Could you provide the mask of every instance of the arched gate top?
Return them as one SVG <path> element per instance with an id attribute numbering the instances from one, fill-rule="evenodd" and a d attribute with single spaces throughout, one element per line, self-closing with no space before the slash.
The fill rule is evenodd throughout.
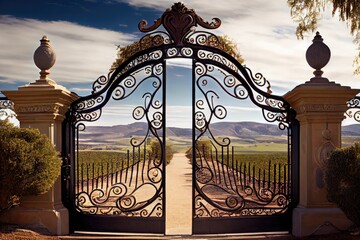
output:
<path id="1" fill-rule="evenodd" d="M 278 121 L 282 125 L 291 121 L 295 115 L 290 106 L 281 96 L 271 95 L 270 84 L 260 73 L 253 74 L 251 70 L 240 63 L 224 49 L 224 45 L 214 33 L 195 29 L 199 25 L 206 29 L 217 29 L 221 24 L 221 20 L 217 18 L 213 18 L 212 22 L 206 22 L 191 9 L 189 9 L 183 4 L 179 2 L 174 4 L 171 8 L 166 10 L 160 18 L 156 20 L 152 26 L 148 26 L 147 22 L 143 20 L 138 24 L 139 30 L 147 34 L 139 40 L 127 59 L 106 77 L 104 76 L 99 77 L 93 84 L 93 91 L 91 95 L 83 97 L 73 103 L 70 111 L 75 113 L 77 120 L 93 121 L 100 117 L 101 113 L 94 114 L 97 111 L 101 111 L 101 109 L 111 97 L 113 91 L 118 85 L 123 84 L 126 88 L 126 82 L 131 78 L 130 82 L 134 81 L 132 74 L 142 68 L 149 66 L 154 66 L 169 58 L 190 58 L 196 61 L 212 65 L 224 70 L 225 74 L 224 82 L 226 87 L 235 91 L 241 89 L 239 93 L 235 93 L 236 98 L 244 99 L 250 97 L 253 103 L 262 108 L 265 117 L 269 122 Z M 265 91 L 260 88 L 265 86 L 268 88 Z M 231 82 L 226 83 L 230 78 Z M 165 67 L 157 65 L 161 68 Z"/>

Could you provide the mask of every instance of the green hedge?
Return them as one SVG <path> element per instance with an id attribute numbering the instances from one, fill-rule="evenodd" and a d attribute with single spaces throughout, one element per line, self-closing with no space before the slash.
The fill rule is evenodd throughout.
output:
<path id="1" fill-rule="evenodd" d="M 327 188 L 329 201 L 336 203 L 337 205 L 354 224 L 360 227 L 360 144 L 355 142 L 355 146 L 353 146 L 335 150 L 330 156 L 324 178 Z"/>
<path id="2" fill-rule="evenodd" d="M 25 195 L 36 195 L 46 193 L 53 185 L 60 173 L 61 164 L 61 160 L 58 153 L 48 138 L 36 129 L 20 128 L 15 127 L 6 121 L 0 121 L 0 197 L 0 212 L 4 211 L 12 206 L 19 204 L 20 198 Z"/>

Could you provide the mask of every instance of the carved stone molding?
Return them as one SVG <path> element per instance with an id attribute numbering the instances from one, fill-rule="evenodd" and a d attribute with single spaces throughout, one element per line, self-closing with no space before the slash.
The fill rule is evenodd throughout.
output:
<path id="1" fill-rule="evenodd" d="M 315 160 L 315 162 L 318 166 L 318 167 L 316 171 L 316 184 L 319 188 L 323 188 L 325 185 L 323 179 L 325 169 L 327 166 L 328 160 L 330 156 L 330 155 L 336 148 L 336 147 L 332 141 L 331 135 L 331 131 L 327 129 L 326 129 L 322 131 L 323 141 L 323 143 L 319 146 Z"/>
<path id="2" fill-rule="evenodd" d="M 44 104 L 42 105 L 21 106 L 15 106 L 15 112 L 18 113 L 51 113 L 58 114 L 59 112 L 60 107 L 59 105 L 49 104 Z"/>
<path id="3" fill-rule="evenodd" d="M 326 168 L 328 160 L 332 151 L 336 148 L 332 141 L 331 136 L 331 131 L 327 129 L 326 129 L 322 131 L 323 141 L 323 142 L 319 148 L 318 149 L 318 155 L 316 159 L 316 162 L 319 167 L 323 169 Z"/>
<path id="4" fill-rule="evenodd" d="M 337 109 L 339 108 L 335 105 L 323 104 L 308 104 L 301 106 L 299 113 L 317 112 L 331 112 L 339 110 Z"/>

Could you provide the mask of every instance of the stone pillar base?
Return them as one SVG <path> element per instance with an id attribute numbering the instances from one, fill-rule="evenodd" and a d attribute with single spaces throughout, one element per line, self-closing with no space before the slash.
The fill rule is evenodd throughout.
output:
<path id="1" fill-rule="evenodd" d="M 336 233 L 340 230 L 345 230 L 352 226 L 353 224 L 345 215 L 339 208 L 306 208 L 296 207 L 293 212 L 292 234 L 299 238 L 312 235 L 318 235 Z"/>
<path id="2" fill-rule="evenodd" d="M 46 227 L 52 234 L 57 235 L 69 235 L 69 217 L 67 208 L 53 209 L 39 209 L 25 208 L 20 206 L 9 210 L 0 216 L 0 222 L 4 223 L 13 224 L 23 225 L 36 224 L 40 224 Z"/>

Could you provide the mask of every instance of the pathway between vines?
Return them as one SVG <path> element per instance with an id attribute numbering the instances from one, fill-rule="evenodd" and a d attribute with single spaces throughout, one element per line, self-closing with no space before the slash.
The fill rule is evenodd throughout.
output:
<path id="1" fill-rule="evenodd" d="M 166 235 L 190 235 L 192 232 L 192 177 L 191 179 L 192 171 L 192 167 L 190 162 L 188 158 L 186 158 L 185 153 L 176 153 L 170 163 L 166 168 Z"/>

